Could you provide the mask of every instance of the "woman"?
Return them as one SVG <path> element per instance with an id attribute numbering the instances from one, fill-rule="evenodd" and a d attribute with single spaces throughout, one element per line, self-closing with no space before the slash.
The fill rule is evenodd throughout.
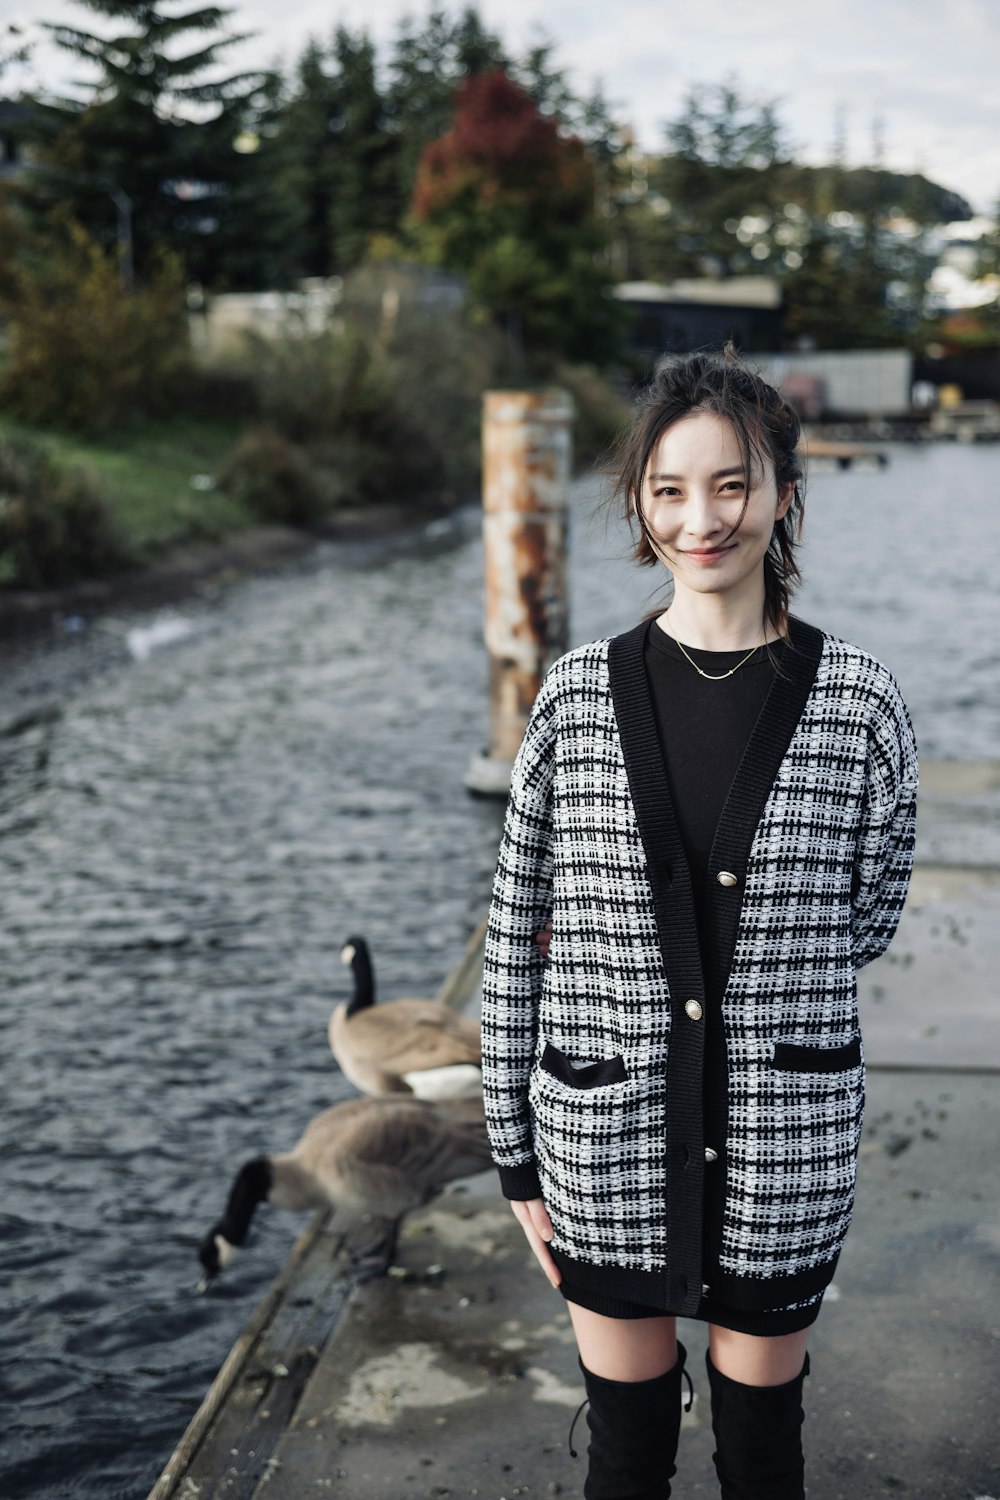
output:
<path id="1" fill-rule="evenodd" d="M 670 607 L 616 638 L 582 646 L 557 661 L 544 679 L 515 766 L 491 909 L 484 981 L 484 1092 L 500 1182 L 544 1271 L 568 1301 L 589 1397 L 590 1448 L 585 1500 L 664 1500 L 675 1468 L 684 1350 L 675 1337 L 677 1316 L 706 1320 L 716 1466 L 725 1500 L 803 1497 L 801 1430 L 807 1340 L 851 1220 L 864 1088 L 855 971 L 886 949 L 898 923 L 912 863 L 917 767 L 911 723 L 892 675 L 871 656 L 788 615 L 803 502 L 798 418 L 778 393 L 729 354 L 672 358 L 656 374 L 622 450 L 617 491 L 633 526 L 639 563 L 665 565 L 674 581 Z"/>

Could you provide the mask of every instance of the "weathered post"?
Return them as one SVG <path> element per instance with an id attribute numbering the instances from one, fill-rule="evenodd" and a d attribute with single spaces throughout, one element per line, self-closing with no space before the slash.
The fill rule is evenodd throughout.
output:
<path id="1" fill-rule="evenodd" d="M 507 795 L 513 761 L 545 669 L 567 649 L 566 563 L 568 487 L 570 474 L 572 402 L 566 391 L 552 389 L 530 392 L 486 391 L 483 404 L 483 511 L 485 571 L 485 639 L 490 662 L 490 727 L 488 752 L 474 759 L 465 778 L 468 789 L 483 795 Z"/>

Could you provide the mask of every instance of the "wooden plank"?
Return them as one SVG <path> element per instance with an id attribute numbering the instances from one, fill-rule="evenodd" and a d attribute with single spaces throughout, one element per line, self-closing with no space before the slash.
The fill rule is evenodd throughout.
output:
<path id="1" fill-rule="evenodd" d="M 258 1305 L 226 1359 L 199 1408 L 152 1490 L 147 1500 L 168 1500 L 175 1495 L 194 1494 L 188 1479 L 194 1480 L 194 1470 L 205 1472 L 204 1454 L 234 1447 L 238 1428 L 246 1421 L 245 1404 L 262 1412 L 269 1409 L 265 1398 L 273 1387 L 288 1378 L 274 1373 L 277 1368 L 296 1366 L 298 1391 L 302 1390 L 316 1357 L 306 1371 L 298 1368 L 296 1341 L 311 1323 L 325 1339 L 341 1311 L 352 1283 L 345 1273 L 344 1234 L 333 1226 L 333 1214 L 325 1210 L 316 1215 L 297 1240 L 284 1267 Z M 284 1403 L 283 1398 L 275 1403 L 276 1410 Z M 213 1492 L 202 1488 L 202 1496 Z M 227 1496 L 238 1492 L 227 1488 Z"/>
<path id="2" fill-rule="evenodd" d="M 441 986 L 435 997 L 437 1001 L 458 1011 L 463 1010 L 474 994 L 482 978 L 485 939 L 488 919 L 485 915 L 468 940 L 463 954 L 455 968 Z"/>

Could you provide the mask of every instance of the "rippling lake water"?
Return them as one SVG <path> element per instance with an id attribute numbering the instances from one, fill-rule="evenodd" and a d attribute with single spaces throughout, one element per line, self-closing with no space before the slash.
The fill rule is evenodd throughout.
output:
<path id="1" fill-rule="evenodd" d="M 62 708 L 0 739 L 0 998 L 5 1126 L 0 1262 L 9 1294 L 0 1339 L 3 1373 L 1 1492 L 7 1500 L 132 1499 L 145 1495 L 303 1221 L 262 1211 L 252 1246 L 207 1298 L 196 1296 L 196 1243 L 221 1209 L 232 1173 L 247 1156 L 290 1145 L 312 1113 L 351 1093 L 327 1053 L 326 1016 L 348 986 L 336 955 L 351 931 L 370 937 L 382 994 L 431 993 L 451 966 L 488 900 L 501 810 L 466 796 L 461 778 L 485 737 L 487 676 L 481 629 L 481 553 L 476 512 L 471 509 L 402 537 L 321 547 L 305 562 L 161 613 L 64 622 L 58 639 L 0 651 L 0 726 L 40 699 Z M 998 758 L 1000 655 L 995 533 L 1000 451 L 944 446 L 893 449 L 888 470 L 814 475 L 807 504 L 806 582 L 796 612 L 877 652 L 900 677 L 926 758 Z M 624 630 L 641 614 L 655 577 L 625 563 L 621 535 L 589 519 L 594 484 L 574 486 L 571 640 Z"/>

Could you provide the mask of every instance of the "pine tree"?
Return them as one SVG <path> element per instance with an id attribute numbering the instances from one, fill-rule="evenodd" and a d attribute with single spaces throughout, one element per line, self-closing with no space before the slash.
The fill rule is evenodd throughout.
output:
<path id="1" fill-rule="evenodd" d="M 332 196 L 327 218 L 332 266 L 337 274 L 345 273 L 362 261 L 372 234 L 393 232 L 398 226 L 399 202 L 396 184 L 397 148 L 387 131 L 386 106 L 377 84 L 374 47 L 369 37 L 338 27 L 334 37 L 333 58 L 336 69 L 335 110 L 329 121 L 332 144 Z"/>
<path id="2" fill-rule="evenodd" d="M 235 195 L 257 174 L 251 158 L 234 149 L 234 143 L 255 125 L 259 111 L 266 106 L 269 75 L 262 71 L 216 76 L 222 52 L 246 38 L 223 31 L 231 10 L 214 5 L 170 15 L 175 0 L 79 0 L 113 25 L 108 36 L 60 24 L 46 25 L 56 45 L 97 68 L 97 81 L 84 85 L 85 97 L 39 101 L 32 131 L 40 165 L 25 189 L 36 212 L 58 203 L 100 240 L 123 242 L 129 218 L 134 266 L 140 276 L 158 248 L 178 253 L 187 275 L 211 285 L 227 279 L 220 224 Z M 195 40 L 180 49 L 177 44 L 194 33 Z"/>

